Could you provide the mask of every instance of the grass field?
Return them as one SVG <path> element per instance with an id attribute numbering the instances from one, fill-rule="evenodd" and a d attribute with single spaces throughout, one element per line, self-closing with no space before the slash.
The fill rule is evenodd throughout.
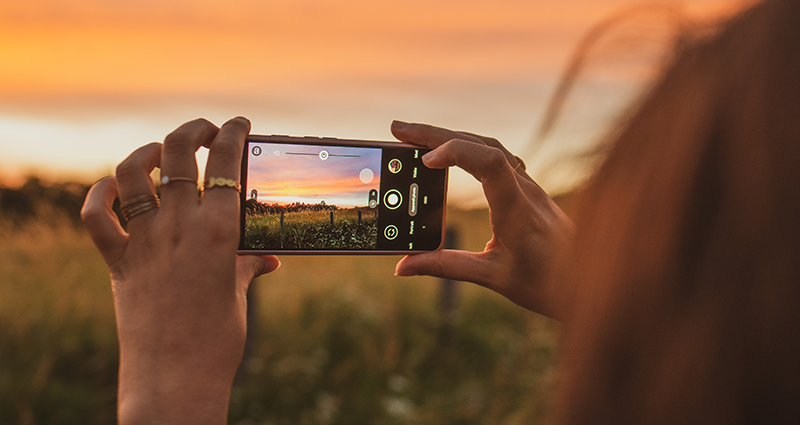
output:
<path id="1" fill-rule="evenodd" d="M 285 213 L 282 225 L 280 213 L 265 214 L 247 214 L 245 218 L 245 246 L 252 249 L 325 249 L 329 250 L 346 249 L 375 249 L 377 245 L 377 218 L 371 211 L 363 213 L 360 221 L 358 209 L 340 209 L 335 211 L 306 211 Z"/>
<path id="2" fill-rule="evenodd" d="M 529 424 L 538 422 L 552 382 L 556 343 L 556 323 L 522 310 L 501 297 L 473 285 L 460 284 L 459 303 L 454 315 L 444 315 L 439 307 L 439 280 L 431 278 L 394 278 L 393 269 L 399 257 L 283 257 L 281 269 L 256 281 L 253 297 L 256 319 L 252 324 L 255 335 L 232 392 L 230 424 Z M 33 223 L 14 229 L 0 221 L 0 424 L 106 424 L 115 422 L 117 349 L 112 300 L 105 266 L 84 231 L 67 223 Z M 448 224 L 459 230 L 460 246 L 480 250 L 490 236 L 486 211 L 449 211 Z"/>

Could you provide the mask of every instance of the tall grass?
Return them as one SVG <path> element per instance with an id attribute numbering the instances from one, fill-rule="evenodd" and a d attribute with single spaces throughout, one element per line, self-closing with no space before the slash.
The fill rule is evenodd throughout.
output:
<path id="1" fill-rule="evenodd" d="M 116 397 L 117 348 L 112 299 L 104 263 L 85 233 L 66 223 L 55 225 L 29 224 L 23 229 L 13 230 L 4 223 L 0 224 L 0 334 L 0 423 L 8 424 L 61 423 L 109 423 L 115 420 L 114 404 Z"/>
<path id="2" fill-rule="evenodd" d="M 256 280 L 253 295 L 256 317 L 252 324 L 255 335 L 237 378 L 231 400 L 230 424 L 508 424 L 537 423 L 551 384 L 556 343 L 554 322 L 523 310 L 491 292 L 472 285 L 461 285 L 459 306 L 454 317 L 440 314 L 438 279 L 393 277 L 394 264 L 400 257 L 284 257 L 280 270 Z M 65 222 L 58 224 L 34 223 L 16 230 L 0 222 L 0 424 L 107 424 L 115 421 L 117 348 L 112 299 L 105 266 L 84 231 Z M 490 234 L 485 210 L 473 212 L 449 212 L 448 222 L 461 229 L 461 247 L 481 250 Z"/>
<path id="3" fill-rule="evenodd" d="M 328 250 L 345 249 L 375 249 L 377 245 L 377 217 L 371 211 L 365 212 L 359 217 L 360 212 L 356 209 L 341 209 L 334 211 L 305 211 L 284 213 L 282 222 L 280 213 L 248 214 L 245 219 L 245 246 L 254 249 L 322 249 Z"/>

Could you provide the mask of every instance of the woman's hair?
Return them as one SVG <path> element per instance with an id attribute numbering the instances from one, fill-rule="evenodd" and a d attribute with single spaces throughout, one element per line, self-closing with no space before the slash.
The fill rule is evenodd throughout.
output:
<path id="1" fill-rule="evenodd" d="M 554 423 L 783 423 L 800 419 L 800 145 L 800 2 L 793 0 L 766 1 L 739 15 L 711 39 L 686 48 L 621 131 L 602 166 L 578 196 L 573 215 L 578 231 L 571 254 L 560 263 L 557 283 L 568 296 L 563 297 L 564 336 L 558 388 L 551 409 Z"/>

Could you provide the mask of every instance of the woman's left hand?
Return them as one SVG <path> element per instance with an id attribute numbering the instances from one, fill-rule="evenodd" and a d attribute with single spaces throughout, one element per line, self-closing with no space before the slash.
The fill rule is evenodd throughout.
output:
<path id="1" fill-rule="evenodd" d="M 461 167 L 481 182 L 489 207 L 493 236 L 481 253 L 452 250 L 444 250 L 407 256 L 397 264 L 396 275 L 429 275 L 473 282 L 498 292 L 517 304 L 536 312 L 553 316 L 558 315 L 553 288 L 549 280 L 556 256 L 567 247 L 573 233 L 573 224 L 541 187 L 527 174 L 523 163 L 495 139 L 464 132 L 459 132 L 423 124 L 410 124 L 394 121 L 391 132 L 401 141 L 434 149 L 422 157 L 425 165 L 431 168 Z"/>

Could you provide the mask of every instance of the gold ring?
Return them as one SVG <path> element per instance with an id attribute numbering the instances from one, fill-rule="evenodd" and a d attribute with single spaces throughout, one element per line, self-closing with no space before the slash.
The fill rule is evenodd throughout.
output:
<path id="1" fill-rule="evenodd" d="M 203 189 L 204 191 L 209 189 L 218 188 L 230 188 L 234 189 L 238 192 L 242 191 L 241 190 L 240 185 L 234 180 L 221 177 L 210 177 L 205 181 Z"/>
<path id="2" fill-rule="evenodd" d="M 523 171 L 526 171 L 526 166 L 523 160 L 517 156 L 514 156 L 514 157 L 518 162 L 518 163 L 514 168 L 515 173 L 521 166 Z"/>
<path id="3" fill-rule="evenodd" d="M 187 177 L 178 177 L 162 176 L 161 179 L 161 186 L 163 186 L 175 181 L 183 181 L 193 183 L 196 187 L 197 183 L 196 179 L 191 178 Z"/>
<path id="4" fill-rule="evenodd" d="M 120 204 L 120 211 L 126 221 L 130 221 L 133 217 L 160 206 L 160 201 L 154 194 L 147 194 L 136 197 Z"/>

